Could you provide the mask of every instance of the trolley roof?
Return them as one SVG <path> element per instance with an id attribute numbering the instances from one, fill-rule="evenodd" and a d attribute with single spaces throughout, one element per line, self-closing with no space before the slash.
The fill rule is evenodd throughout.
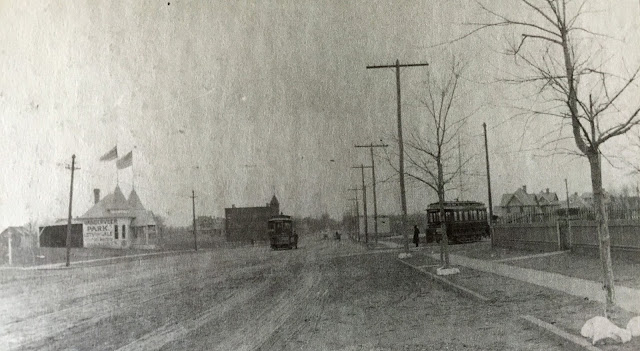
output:
<path id="1" fill-rule="evenodd" d="M 291 216 L 287 215 L 275 215 L 277 216 L 273 216 L 267 221 L 271 222 L 274 221 L 272 222 L 280 221 L 278 222 L 287 221 L 291 221 Z"/>
<path id="2" fill-rule="evenodd" d="M 469 209 L 486 209 L 485 204 L 480 202 L 474 201 L 444 201 L 444 208 L 449 210 L 454 209 L 460 210 Z M 439 209 L 439 202 L 429 204 L 427 211 L 430 211 Z"/>

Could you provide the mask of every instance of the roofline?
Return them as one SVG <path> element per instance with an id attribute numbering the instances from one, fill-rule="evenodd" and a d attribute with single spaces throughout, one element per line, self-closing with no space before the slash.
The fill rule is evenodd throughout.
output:
<path id="1" fill-rule="evenodd" d="M 287 215 L 278 215 L 276 216 L 272 216 L 272 217 L 268 219 L 268 221 L 272 221 L 287 220 L 291 221 L 292 220 L 291 216 Z"/>
<path id="2" fill-rule="evenodd" d="M 467 207 L 482 207 L 486 209 L 486 205 L 484 203 L 476 201 L 445 201 L 443 204 L 445 208 L 450 209 L 462 208 Z M 430 204 L 429 203 L 427 210 L 429 210 L 438 209 L 439 205 L 439 202 L 435 202 Z"/>
<path id="3" fill-rule="evenodd" d="M 124 216 L 109 216 L 91 217 L 77 217 L 78 220 L 89 219 L 98 219 L 111 218 L 109 219 L 116 218 L 136 218 L 136 216 L 126 215 L 122 215 Z"/>

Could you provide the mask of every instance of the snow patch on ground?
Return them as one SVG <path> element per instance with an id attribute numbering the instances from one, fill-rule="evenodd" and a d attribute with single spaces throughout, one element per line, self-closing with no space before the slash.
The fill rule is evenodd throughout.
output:
<path id="1" fill-rule="evenodd" d="M 626 327 L 626 328 L 631 334 L 634 337 L 640 336 L 640 316 L 636 316 L 636 317 L 631 318 Z"/>
<path id="2" fill-rule="evenodd" d="M 606 318 L 601 316 L 597 316 L 588 320 L 581 329 L 581 335 L 587 338 L 591 338 L 593 346 L 600 341 L 607 339 L 611 339 L 617 342 L 625 343 L 630 341 L 632 336 L 630 331 L 626 329 L 622 329 Z"/>
<path id="3" fill-rule="evenodd" d="M 400 253 L 398 256 L 399 259 L 404 259 L 412 257 L 412 254 L 410 253 Z"/>
<path id="4" fill-rule="evenodd" d="M 446 275 L 451 275 L 460 273 L 460 270 L 457 268 L 447 268 L 439 267 L 441 268 L 437 268 L 436 271 L 437 275 L 441 276 Z"/>

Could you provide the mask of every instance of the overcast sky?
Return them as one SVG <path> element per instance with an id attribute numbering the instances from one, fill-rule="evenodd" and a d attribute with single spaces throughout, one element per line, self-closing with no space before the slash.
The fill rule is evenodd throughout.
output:
<path id="1" fill-rule="evenodd" d="M 548 188 L 564 195 L 564 178 L 568 178 L 571 193 L 591 191 L 587 162 L 582 159 L 557 155 L 548 158 L 535 150 L 544 134 L 557 128 L 553 121 L 511 118 L 518 112 L 505 106 L 519 104 L 517 88 L 495 82 L 497 77 L 518 71 L 512 59 L 499 54 L 514 35 L 504 30 L 487 30 L 455 44 L 435 47 L 431 45 L 458 37 L 472 28 L 460 24 L 485 18 L 473 1 L 355 1 L 333 0 L 283 1 L 0 1 L 0 114 L 2 176 L 0 186 L 0 226 L 21 225 L 28 221 L 67 217 L 69 173 L 64 167 L 75 153 L 79 168 L 74 185 L 73 216 L 82 215 L 92 204 L 93 188 L 101 188 L 103 196 L 113 191 L 118 181 L 127 197 L 133 183 L 145 206 L 176 224 L 187 224 L 191 214 L 191 189 L 196 190 L 198 215 L 223 216 L 225 206 L 263 206 L 275 193 L 285 213 L 303 216 L 326 212 L 338 219 L 347 208 L 352 188 L 361 184 L 360 172 L 351 166 L 370 163 L 368 149 L 355 149 L 352 145 L 382 141 L 390 145 L 387 151 L 393 165 L 397 164 L 395 75 L 392 69 L 366 70 L 366 65 L 428 62 L 431 66 L 402 69 L 404 133 L 420 132 L 425 125 L 424 108 L 419 105 L 427 75 L 440 76 L 449 66 L 453 55 L 467 64 L 454 114 L 463 115 L 475 111 L 463 132 L 463 155 L 476 157 L 465 169 L 463 198 L 487 202 L 481 122 L 487 122 L 491 157 L 494 205 L 501 195 L 525 184 L 532 193 Z M 622 73 L 640 64 L 640 11 L 638 1 L 592 1 L 584 25 L 612 36 L 603 40 L 609 63 Z M 399 183 L 382 150 L 376 150 L 379 209 L 382 214 L 399 213 Z M 409 213 L 421 211 L 436 197 L 422 185 L 408 181 Z M 638 182 L 628 169 L 605 166 L 604 187 L 613 189 Z M 97 159 L 117 144 L 121 156 L 133 149 L 135 166 L 116 173 L 115 162 L 101 163 Z M 491 1 L 493 7 L 514 15 L 525 15 L 511 0 Z M 628 138 L 616 144 L 631 150 Z"/>

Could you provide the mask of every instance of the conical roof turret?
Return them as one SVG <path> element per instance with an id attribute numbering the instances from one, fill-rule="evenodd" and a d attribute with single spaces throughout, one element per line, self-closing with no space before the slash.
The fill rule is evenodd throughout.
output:
<path id="1" fill-rule="evenodd" d="M 129 207 L 126 199 L 119 186 L 117 185 L 114 191 L 113 198 L 110 204 L 108 204 L 107 209 L 112 210 L 127 210 Z"/>
<path id="2" fill-rule="evenodd" d="M 145 209 L 135 189 L 132 189 L 131 193 L 130 193 L 128 201 L 128 205 L 131 210 L 145 210 Z"/>
<path id="3" fill-rule="evenodd" d="M 270 207 L 275 207 L 279 206 L 279 202 L 277 198 L 274 194 L 270 202 Z"/>

